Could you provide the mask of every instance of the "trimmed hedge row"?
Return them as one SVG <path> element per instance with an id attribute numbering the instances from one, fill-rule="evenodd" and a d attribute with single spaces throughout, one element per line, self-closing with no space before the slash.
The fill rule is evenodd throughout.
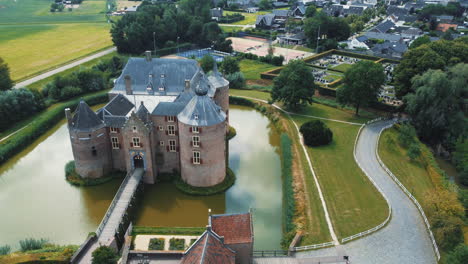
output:
<path id="1" fill-rule="evenodd" d="M 283 133 L 280 138 L 281 149 L 282 157 L 281 157 L 283 181 L 283 214 L 284 232 L 285 234 L 292 233 L 296 234 L 296 227 L 293 221 L 296 209 L 296 205 L 295 201 L 293 184 L 292 167 L 292 153 L 291 148 L 292 142 L 287 134 Z M 282 245 L 287 248 L 291 242 L 288 238 L 292 236 L 288 235 L 285 235 L 282 241 Z"/>
<path id="2" fill-rule="evenodd" d="M 203 232 L 207 229 L 204 227 L 156 227 L 138 226 L 134 226 L 132 232 L 132 236 L 135 236 L 141 234 L 148 234 L 169 235 L 190 235 L 197 236 L 203 234 Z"/>
<path id="3" fill-rule="evenodd" d="M 223 182 L 213 186 L 209 187 L 195 187 L 190 185 L 183 181 L 179 175 L 174 181 L 175 187 L 182 192 L 191 195 L 200 196 L 204 196 L 213 195 L 225 192 L 228 189 L 235 183 L 236 178 L 234 172 L 230 168 L 226 168 L 226 176 Z"/>
<path id="4" fill-rule="evenodd" d="M 35 140 L 45 133 L 54 126 L 61 120 L 64 118 L 64 110 L 67 108 L 75 108 L 78 104 L 80 100 L 79 98 L 62 103 L 59 103 L 49 108 L 38 116 L 31 124 L 19 132 L 15 134 L 0 144 L 0 164 L 2 164 L 31 144 Z M 108 98 L 107 93 L 107 89 L 87 96 L 83 98 L 89 105 L 93 105 L 101 103 L 107 102 Z"/>

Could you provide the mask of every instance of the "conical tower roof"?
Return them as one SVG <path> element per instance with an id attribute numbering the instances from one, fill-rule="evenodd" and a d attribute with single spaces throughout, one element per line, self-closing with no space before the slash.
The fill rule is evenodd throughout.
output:
<path id="1" fill-rule="evenodd" d="M 72 120 L 71 128 L 72 128 L 78 131 L 91 131 L 104 127 L 104 123 L 100 120 L 96 113 L 88 106 L 84 100 L 81 100 L 79 103 Z"/>
<path id="2" fill-rule="evenodd" d="M 222 75 L 218 70 L 217 64 L 215 61 L 214 66 L 211 75 L 208 77 L 209 81 L 213 84 L 215 88 L 223 87 L 228 85 L 230 83 L 225 79 L 224 79 Z"/>

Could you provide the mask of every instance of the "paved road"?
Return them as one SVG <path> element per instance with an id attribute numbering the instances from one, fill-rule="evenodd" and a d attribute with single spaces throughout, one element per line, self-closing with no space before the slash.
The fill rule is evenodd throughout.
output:
<path id="1" fill-rule="evenodd" d="M 60 67 L 55 69 L 36 76 L 16 84 L 14 87 L 15 89 L 25 87 L 33 83 L 49 77 L 56 74 L 84 63 L 103 56 L 113 52 L 117 50 L 115 47 L 102 51 L 94 54 L 66 65 Z"/>
<path id="2" fill-rule="evenodd" d="M 433 264 L 437 263 L 430 239 L 422 218 L 414 204 L 410 200 L 384 171 L 380 166 L 375 154 L 379 133 L 390 121 L 383 121 L 369 125 L 364 128 L 358 141 L 356 157 L 370 177 L 372 177 L 388 198 L 393 210 L 392 218 L 387 226 L 381 230 L 366 237 L 348 243 L 340 246 L 346 253 L 345 254 L 350 256 L 351 263 L 368 264 L 372 264 L 376 263 L 383 264 L 405 263 L 418 264 Z M 326 256 L 341 255 L 336 248 L 329 248 L 320 250 L 296 253 L 298 257 L 315 256 Z"/>

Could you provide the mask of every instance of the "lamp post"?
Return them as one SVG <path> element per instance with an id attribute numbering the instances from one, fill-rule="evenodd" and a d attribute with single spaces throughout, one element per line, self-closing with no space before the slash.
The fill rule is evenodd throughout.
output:
<path id="1" fill-rule="evenodd" d="M 155 35 L 157 33 L 153 32 L 153 41 L 154 53 L 156 56 L 156 50 Z"/>
<path id="2" fill-rule="evenodd" d="M 179 50 L 179 41 L 180 37 L 178 35 L 177 38 L 177 45 L 176 43 L 177 47 L 177 53 L 178 55 L 180 51 Z"/>

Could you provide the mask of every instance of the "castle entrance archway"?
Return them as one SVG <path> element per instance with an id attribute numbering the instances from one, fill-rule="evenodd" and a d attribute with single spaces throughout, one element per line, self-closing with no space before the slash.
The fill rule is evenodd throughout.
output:
<path id="1" fill-rule="evenodd" d="M 140 154 L 133 156 L 133 162 L 135 170 L 137 168 L 144 168 L 144 162 L 143 158 Z"/>

